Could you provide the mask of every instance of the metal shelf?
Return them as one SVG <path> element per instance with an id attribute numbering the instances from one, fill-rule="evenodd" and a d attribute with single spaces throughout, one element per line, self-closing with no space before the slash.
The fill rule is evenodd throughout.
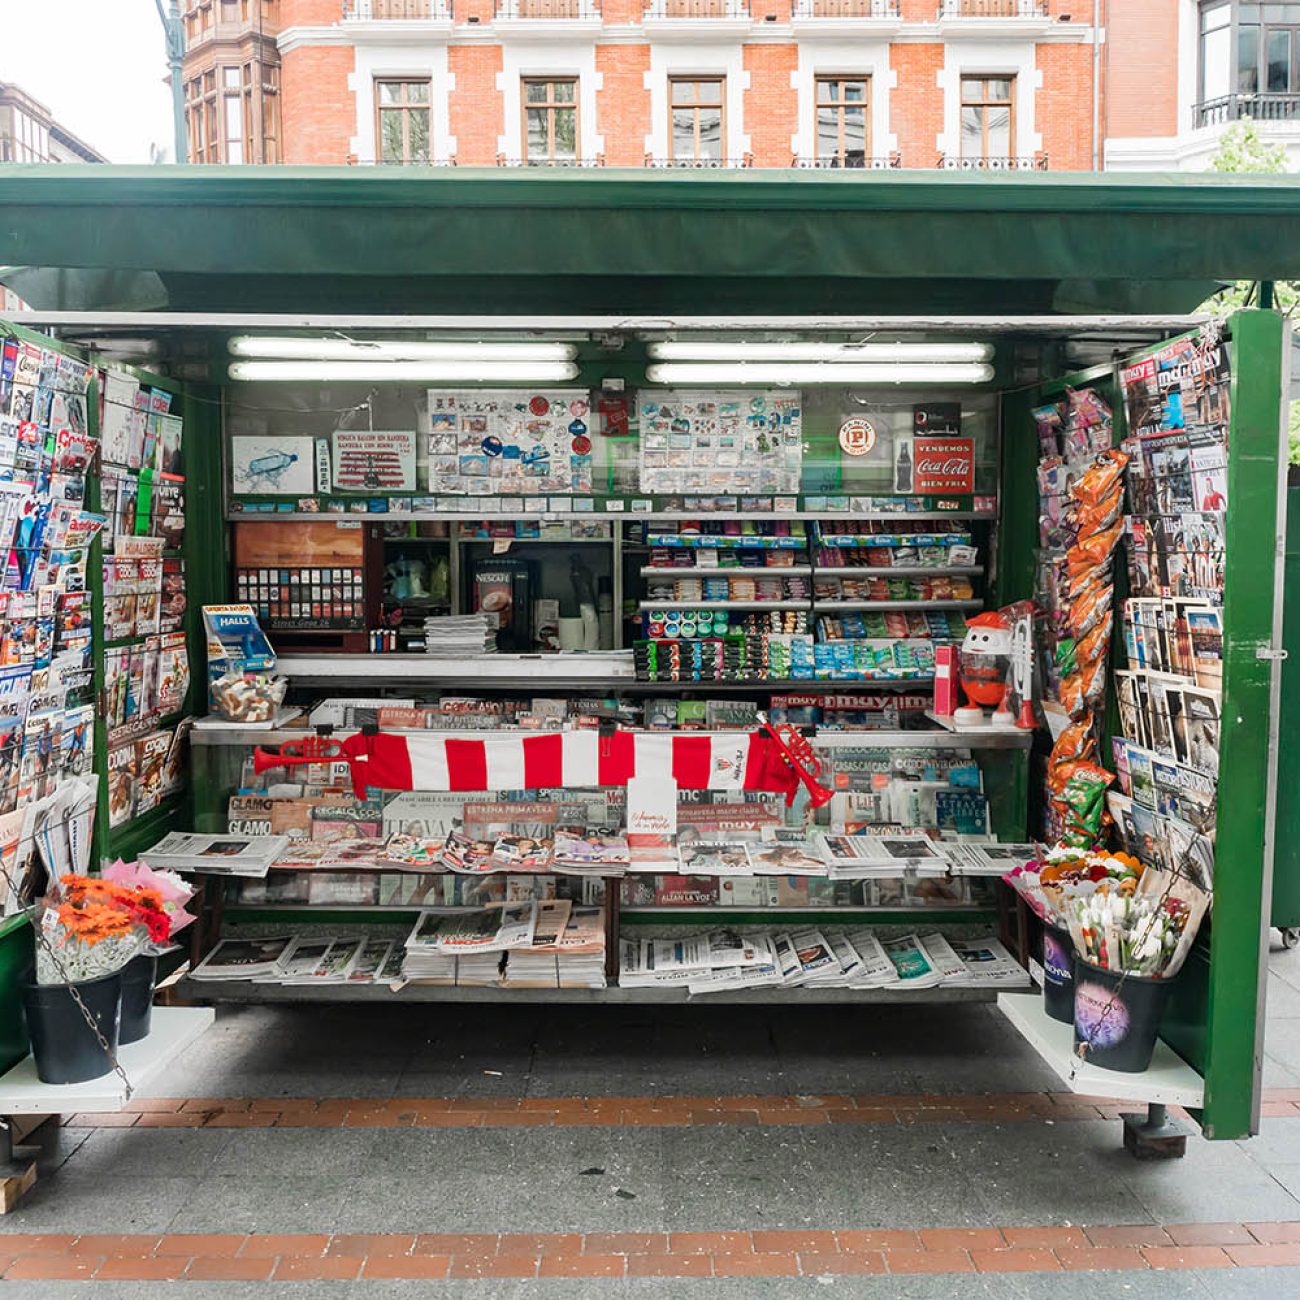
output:
<path id="1" fill-rule="evenodd" d="M 642 522 L 709 521 L 769 522 L 775 520 L 841 521 L 847 519 L 863 521 L 976 521 L 997 519 L 996 513 L 968 511 L 944 511 L 940 512 L 819 510 L 717 511 L 699 510 L 635 511 L 626 509 L 556 510 L 526 505 L 523 510 L 509 514 L 481 508 L 392 511 L 287 511 L 255 509 L 227 511 L 226 521 L 305 520 L 364 519 L 369 522 L 434 521 L 504 521 L 527 519 L 562 521 Z"/>
<path id="2" fill-rule="evenodd" d="M 644 613 L 660 609 L 670 609 L 694 611 L 716 609 L 794 611 L 811 612 L 811 602 L 807 600 L 738 600 L 700 601 L 664 599 L 640 601 L 638 605 L 639 610 Z"/>
<path id="3" fill-rule="evenodd" d="M 848 916 L 914 916 L 919 910 L 940 920 L 958 922 L 982 918 L 989 913 L 989 906 L 976 904 L 943 906 L 877 907 L 864 905 L 802 906 L 723 905 L 709 904 L 662 906 L 621 906 L 619 915 L 623 920 L 640 915 L 665 916 L 705 913 L 721 918 L 738 913 L 749 915 L 771 913 L 774 919 L 784 914 L 820 915 L 830 924 L 840 924 L 838 918 Z M 708 878 L 711 873 L 690 873 Z M 861 883 L 860 879 L 835 883 Z M 801 878 L 826 880 L 826 876 Z"/>
<path id="4" fill-rule="evenodd" d="M 952 610 L 983 609 L 984 601 L 977 599 L 917 600 L 853 600 L 813 598 L 817 612 L 841 610 L 850 611 L 879 610 Z"/>
<path id="5" fill-rule="evenodd" d="M 925 730 L 849 730 L 819 729 L 809 742 L 817 749 L 909 748 L 938 750 L 1031 748 L 1034 734 L 1021 728 L 988 728 L 959 732 L 947 729 Z M 272 745 L 299 740 L 315 733 L 313 728 L 282 728 L 270 731 L 251 726 L 242 729 L 233 724 L 221 730 L 193 729 L 190 743 L 204 747 Z M 549 733 L 503 729 L 461 730 L 430 730 L 388 729 L 385 734 L 466 739 L 480 739 L 504 735 L 530 736 Z M 769 688 L 772 683 L 632 683 L 641 686 L 670 686 L 676 690 L 703 686 L 742 687 L 746 689 Z M 340 740 L 357 733 L 357 727 L 334 727 L 329 738 Z M 850 685 L 854 683 L 793 683 L 798 686 L 828 687 Z M 407 874 L 443 874 L 437 869 L 407 871 Z M 388 871 L 403 871 L 398 865 L 376 868 Z M 351 865 L 337 867 L 341 871 L 354 871 L 359 868 Z M 716 733 L 690 732 L 697 737 Z M 322 870 L 318 865 L 301 869 Z M 646 734 L 665 734 L 657 729 Z"/>
<path id="6" fill-rule="evenodd" d="M 772 566 L 732 566 L 728 567 L 700 566 L 644 566 L 639 571 L 640 576 L 661 578 L 669 576 L 678 577 L 690 576 L 711 577 L 752 577 L 775 578 L 790 576 L 811 576 L 814 571 L 811 565 Z M 850 570 L 855 573 L 861 570 Z"/>
<path id="7" fill-rule="evenodd" d="M 996 998 L 999 1009 L 1071 1091 L 1090 1096 L 1103 1096 L 1135 1101 L 1198 1108 L 1204 1105 L 1204 1080 L 1163 1041 L 1157 1041 L 1150 1067 L 1143 1073 L 1124 1073 L 1081 1062 L 1075 1053 L 1074 1027 L 1047 1017 L 1041 994 L 1004 992 Z"/>
<path id="8" fill-rule="evenodd" d="M 874 566 L 868 565 L 846 566 L 825 566 L 818 564 L 813 569 L 816 576 L 846 576 L 861 577 L 868 574 L 884 578 L 897 577 L 982 576 L 986 570 L 981 565 L 961 566 Z"/>
<path id="9" fill-rule="evenodd" d="M 813 1005 L 841 1003 L 850 1004 L 993 1003 L 1000 990 L 956 985 L 914 990 L 824 988 L 780 988 L 721 991 L 692 997 L 684 987 L 619 988 L 537 988 L 487 985 L 459 987 L 414 981 L 395 988 L 385 984 L 337 984 L 320 987 L 232 981 L 196 982 L 186 979 L 177 986 L 179 994 L 199 1002 L 474 1002 L 656 1004 L 686 1004 L 706 997 L 712 1003 Z"/>

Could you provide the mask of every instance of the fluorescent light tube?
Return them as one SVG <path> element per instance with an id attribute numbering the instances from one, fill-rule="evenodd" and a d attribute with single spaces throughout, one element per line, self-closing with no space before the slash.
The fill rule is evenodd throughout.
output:
<path id="1" fill-rule="evenodd" d="M 944 343 L 842 343 L 819 341 L 770 342 L 673 340 L 649 343 L 648 350 L 651 359 L 659 361 L 745 361 L 863 363 L 870 362 L 977 363 L 992 361 L 994 351 L 991 344 L 970 342 Z"/>
<path id="2" fill-rule="evenodd" d="M 514 361 L 570 361 L 576 356 L 576 346 L 570 343 L 540 341 L 502 342 L 398 340 L 371 340 L 363 338 L 236 336 L 227 341 L 230 355 L 248 358 L 371 361 L 375 360 Z"/>
<path id="3" fill-rule="evenodd" d="M 652 364 L 647 367 L 647 379 L 654 384 L 693 386 L 759 385 L 876 385 L 903 384 L 932 386 L 987 383 L 994 378 L 994 367 L 984 364 L 962 363 L 939 364 L 787 363 L 770 362 L 750 365 L 739 363 L 672 363 Z"/>
<path id="4" fill-rule="evenodd" d="M 578 367 L 572 362 L 556 361 L 500 360 L 435 361 L 431 360 L 358 361 L 301 359 L 297 360 L 245 360 L 233 362 L 228 367 L 229 378 L 236 381 L 285 382 L 296 381 L 378 383 L 425 382 L 430 383 L 490 382 L 536 384 L 571 381 L 577 377 Z"/>

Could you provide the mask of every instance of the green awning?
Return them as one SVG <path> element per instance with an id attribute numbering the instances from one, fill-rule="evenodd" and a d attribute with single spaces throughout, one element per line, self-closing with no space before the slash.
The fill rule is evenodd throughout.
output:
<path id="1" fill-rule="evenodd" d="M 1300 277 L 1300 178 L 1231 175 L 1029 174 L 1006 176 L 950 172 L 541 170 L 358 168 L 124 167 L 0 167 L 0 263 L 24 269 L 3 278 L 39 309 L 647 314 L 716 312 L 794 314 L 1183 312 L 1195 308 L 1215 282 Z"/>

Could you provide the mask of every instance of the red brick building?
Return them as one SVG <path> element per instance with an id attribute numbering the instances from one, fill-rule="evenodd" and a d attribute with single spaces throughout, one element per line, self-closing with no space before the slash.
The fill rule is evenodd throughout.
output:
<path id="1" fill-rule="evenodd" d="M 867 166 L 1090 169 L 1103 157 L 1106 38 L 1103 0 L 186 0 L 188 48 L 185 72 L 193 160 L 341 164 L 789 166 Z M 1167 9 L 1178 0 L 1109 0 L 1111 9 Z"/>

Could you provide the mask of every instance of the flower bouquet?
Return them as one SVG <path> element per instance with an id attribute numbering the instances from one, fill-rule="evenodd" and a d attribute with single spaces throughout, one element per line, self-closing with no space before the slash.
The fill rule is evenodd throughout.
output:
<path id="1" fill-rule="evenodd" d="M 146 933 L 145 943 L 123 968 L 120 1041 L 124 1045 L 143 1039 L 149 1032 L 158 955 L 170 947 L 177 932 L 195 919 L 185 908 L 194 890 L 173 872 L 155 870 L 142 863 L 127 864 L 119 860 L 106 868 L 101 878 L 68 874 L 59 881 L 62 897 L 72 905 L 104 907 L 115 911 Z"/>

